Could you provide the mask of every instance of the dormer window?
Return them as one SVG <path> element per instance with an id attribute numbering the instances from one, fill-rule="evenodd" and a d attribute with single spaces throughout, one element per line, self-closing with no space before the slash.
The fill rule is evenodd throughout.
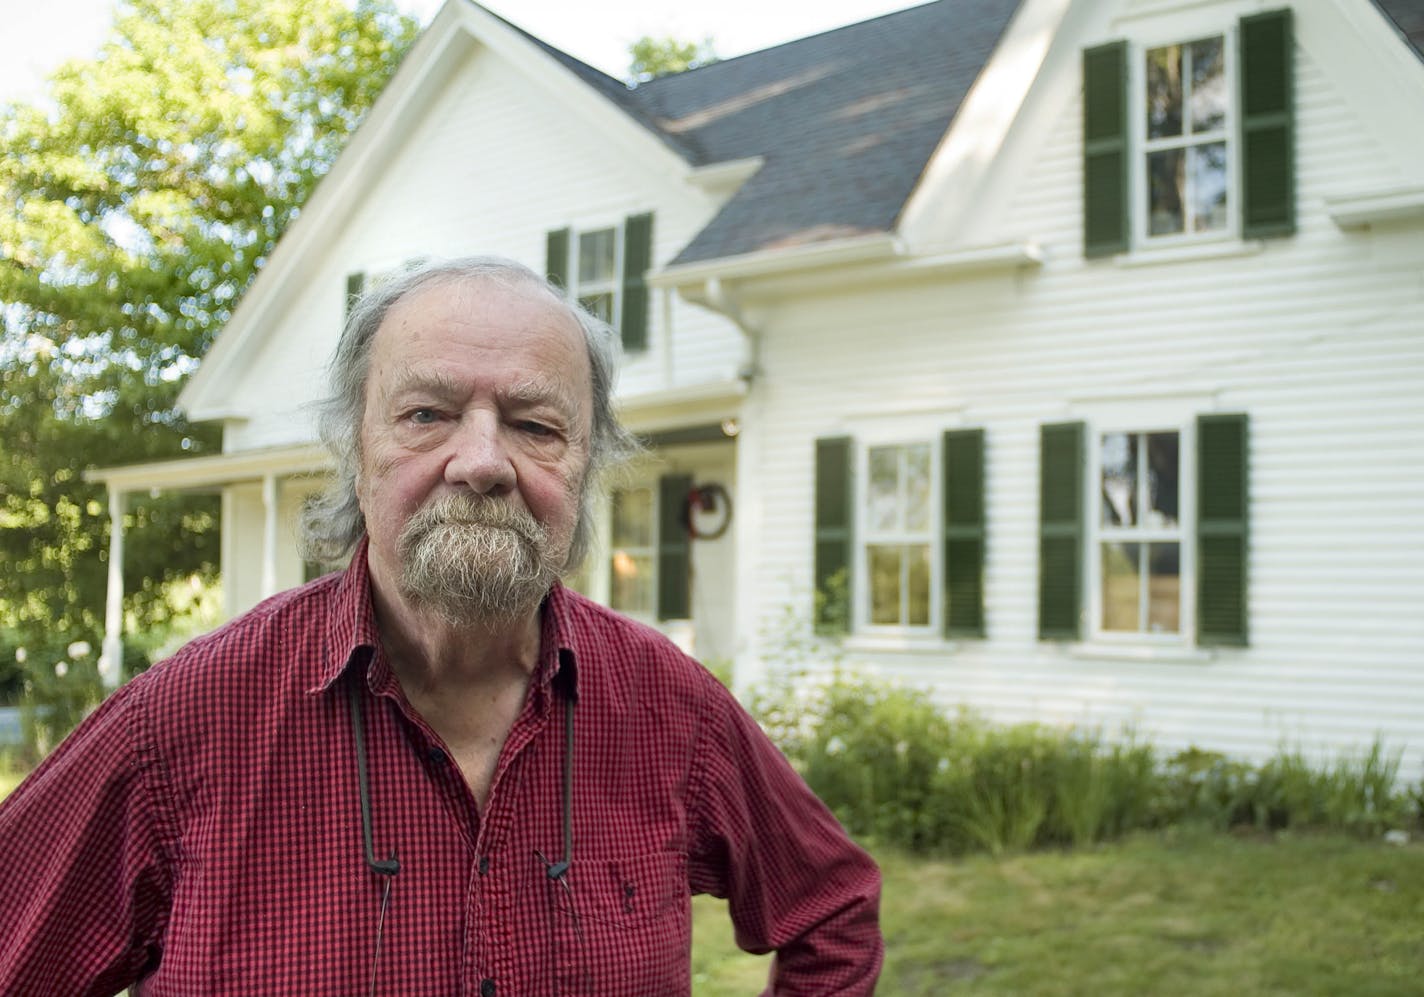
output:
<path id="1" fill-rule="evenodd" d="M 649 337 L 649 296 L 645 276 L 653 262 L 653 214 L 641 214 L 627 217 L 621 225 L 580 229 L 564 228 L 548 232 L 546 238 L 546 273 L 570 298 L 619 331 L 624 351 L 632 355 L 647 350 Z"/>
<path id="2" fill-rule="evenodd" d="M 1083 52 L 1084 92 L 1083 170 L 1084 254 L 1089 258 L 1113 255 L 1143 248 L 1238 235 L 1247 239 L 1287 235 L 1295 230 L 1292 12 L 1287 9 L 1248 16 L 1223 33 L 1161 44 L 1115 41 Z"/>
<path id="3" fill-rule="evenodd" d="M 1231 178 L 1229 164 L 1231 103 L 1229 96 L 1226 50 L 1223 35 L 1196 41 L 1147 49 L 1143 62 L 1144 130 L 1142 145 L 1143 189 L 1146 195 L 1145 236 L 1151 238 L 1223 232 L 1230 227 L 1229 211 Z"/>

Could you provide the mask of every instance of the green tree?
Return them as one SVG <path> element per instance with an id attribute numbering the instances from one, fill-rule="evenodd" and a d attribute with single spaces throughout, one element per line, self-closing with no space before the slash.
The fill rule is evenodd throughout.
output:
<path id="1" fill-rule="evenodd" d="M 83 469 L 214 452 L 220 441 L 216 427 L 190 425 L 174 407 L 178 391 L 234 308 L 237 299 L 392 73 L 415 33 L 415 25 L 381 0 L 195 0 L 120 0 L 111 34 L 95 58 L 68 63 L 52 77 L 45 101 L 0 109 L 0 196 L 8 208 L 0 217 L 0 634 L 9 642 L 56 648 L 78 639 L 97 643 L 102 629 L 108 536 L 105 490 L 82 480 Z M 126 517 L 126 611 L 141 629 L 162 624 L 172 609 L 164 588 L 178 579 L 216 574 L 218 526 L 214 497 L 175 495 L 137 501 Z"/>
<path id="2" fill-rule="evenodd" d="M 714 50 L 712 39 L 706 38 L 699 42 L 682 41 L 669 36 L 659 37 L 643 36 L 630 45 L 629 82 L 635 86 L 658 77 L 679 73 L 717 62 L 718 58 Z"/>

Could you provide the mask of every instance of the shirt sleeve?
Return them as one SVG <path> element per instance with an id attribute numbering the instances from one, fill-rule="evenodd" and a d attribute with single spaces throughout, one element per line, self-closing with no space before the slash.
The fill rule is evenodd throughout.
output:
<path id="1" fill-rule="evenodd" d="M 690 785 L 692 842 L 688 874 L 693 891 L 727 898 L 738 946 L 754 954 L 775 953 L 768 993 L 780 997 L 795 995 L 872 995 L 884 953 L 878 919 L 880 874 L 872 858 L 852 842 L 836 820 L 742 707 L 715 679 L 707 679 L 713 686 L 701 726 Z"/>
<path id="2" fill-rule="evenodd" d="M 166 863 L 161 860 L 152 799 L 153 766 L 142 740 L 141 696 L 131 683 L 115 693 L 88 718 L 0 805 L 0 853 L 5 859 L 4 875 L 0 877 L 0 906 L 6 926 L 0 934 L 0 994 L 114 995 L 156 966 L 172 891 Z"/>

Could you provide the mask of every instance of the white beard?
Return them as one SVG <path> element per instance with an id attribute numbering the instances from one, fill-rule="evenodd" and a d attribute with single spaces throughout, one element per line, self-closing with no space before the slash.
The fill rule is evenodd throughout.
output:
<path id="1" fill-rule="evenodd" d="M 402 569 L 401 591 L 413 604 L 437 614 L 444 622 L 459 628 L 511 622 L 536 608 L 562 570 L 549 550 L 548 531 L 526 511 L 501 500 L 470 493 L 444 495 L 419 509 L 402 531 L 397 545 Z"/>

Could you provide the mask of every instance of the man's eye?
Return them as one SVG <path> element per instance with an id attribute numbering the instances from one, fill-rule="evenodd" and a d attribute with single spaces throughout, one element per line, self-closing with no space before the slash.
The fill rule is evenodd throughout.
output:
<path id="1" fill-rule="evenodd" d="M 523 431 L 535 436 L 547 436 L 552 434 L 553 430 L 548 425 L 533 421 L 526 420 L 518 423 L 518 427 Z"/>
<path id="2" fill-rule="evenodd" d="M 426 408 L 415 409 L 410 415 L 411 422 L 423 425 L 431 424 L 437 421 L 438 415 L 434 410 Z"/>

